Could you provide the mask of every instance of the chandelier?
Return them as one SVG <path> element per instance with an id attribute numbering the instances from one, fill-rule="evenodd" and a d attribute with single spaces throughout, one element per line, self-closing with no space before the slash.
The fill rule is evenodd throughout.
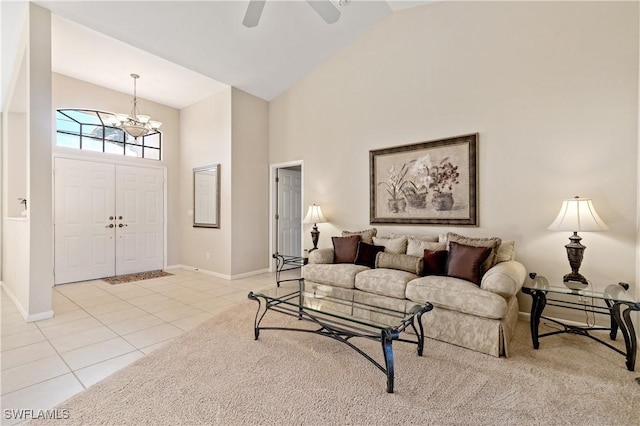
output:
<path id="1" fill-rule="evenodd" d="M 136 80 L 141 77 L 137 74 L 134 73 L 130 75 L 134 80 L 134 88 L 131 114 L 117 113 L 111 120 L 114 127 L 122 128 L 126 133 L 135 138 L 141 137 L 146 135 L 152 131 L 159 129 L 162 123 L 158 121 L 150 120 L 150 116 L 139 114 L 137 102 L 136 85 Z"/>

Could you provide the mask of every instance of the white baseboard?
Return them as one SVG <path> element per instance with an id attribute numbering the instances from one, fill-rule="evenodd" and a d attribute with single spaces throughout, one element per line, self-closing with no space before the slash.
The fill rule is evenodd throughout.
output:
<path id="1" fill-rule="evenodd" d="M 2 286 L 2 289 L 12 302 L 20 314 L 26 322 L 32 322 L 52 318 L 54 314 L 53 310 L 51 310 L 35 314 L 28 314 L 27 310 L 23 307 L 19 300 L 11 290 L 6 286 Z"/>
<path id="2" fill-rule="evenodd" d="M 54 313 L 53 309 L 48 311 L 37 314 L 29 315 L 26 320 L 26 322 L 31 322 L 43 320 L 52 318 L 54 317 Z"/>
<path id="3" fill-rule="evenodd" d="M 260 270 L 231 276 L 231 275 L 224 274 L 190 266 L 179 264 L 174 265 L 170 265 L 165 268 L 166 270 L 177 269 L 184 269 L 205 274 L 232 281 L 235 280 L 245 278 L 270 272 L 268 268 Z"/>

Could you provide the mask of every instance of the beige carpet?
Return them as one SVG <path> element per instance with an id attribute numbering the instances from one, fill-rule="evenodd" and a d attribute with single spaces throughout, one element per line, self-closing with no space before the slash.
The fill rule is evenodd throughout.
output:
<path id="1" fill-rule="evenodd" d="M 346 345 L 322 336 L 284 331 L 263 331 L 258 341 L 254 341 L 252 327 L 256 303 L 248 301 L 239 307 L 229 310 L 60 405 L 69 410 L 69 420 L 56 420 L 54 424 L 97 425 L 176 425 L 180 424 L 203 425 L 335 425 L 455 424 L 520 425 L 524 424 L 603 425 L 639 425 L 640 387 L 634 380 L 639 373 L 626 371 L 622 356 L 583 337 L 566 335 L 544 338 L 538 351 L 532 350 L 527 322 L 519 322 L 510 358 L 499 359 L 454 346 L 427 339 L 423 358 L 417 357 L 413 346 L 396 342 L 396 394 L 385 393 L 385 375 Z M 381 349 L 377 343 L 366 341 L 364 346 L 382 363 Z M 297 320 L 273 312 L 271 318 L 281 324 L 301 324 Z"/>

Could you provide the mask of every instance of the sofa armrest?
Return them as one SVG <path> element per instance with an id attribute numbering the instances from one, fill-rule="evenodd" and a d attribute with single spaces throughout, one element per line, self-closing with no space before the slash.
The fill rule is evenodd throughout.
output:
<path id="1" fill-rule="evenodd" d="M 488 270 L 482 278 L 480 287 L 483 289 L 499 295 L 507 299 L 512 296 L 516 295 L 522 286 L 526 277 L 526 269 L 522 263 L 512 260 L 498 263 Z"/>
<path id="2" fill-rule="evenodd" d="M 308 264 L 332 264 L 334 260 L 334 250 L 331 248 L 322 248 L 309 252 L 309 259 Z"/>

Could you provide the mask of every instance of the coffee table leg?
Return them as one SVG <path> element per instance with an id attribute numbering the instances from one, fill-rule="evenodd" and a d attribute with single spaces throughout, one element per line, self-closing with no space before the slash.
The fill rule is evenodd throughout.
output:
<path id="1" fill-rule="evenodd" d="M 255 296 L 253 292 L 249 292 L 248 297 L 251 300 L 255 300 L 258 304 L 258 308 L 254 321 L 254 340 L 258 340 L 260 331 L 259 324 L 266 313 L 268 306 L 265 309 L 262 315 L 262 316 L 259 317 L 260 312 L 262 307 L 262 304 L 259 298 Z"/>
<path id="2" fill-rule="evenodd" d="M 392 341 L 398 338 L 399 332 L 389 329 L 384 329 L 381 333 L 381 342 L 385 361 L 385 365 L 387 378 L 387 393 L 394 393 L 394 358 L 393 354 Z"/>
<path id="3" fill-rule="evenodd" d="M 417 317 L 414 317 L 414 322 L 416 319 L 418 323 L 419 333 L 418 333 L 416 329 L 416 333 L 418 338 L 418 345 L 417 350 L 418 356 L 422 356 L 423 354 L 424 340 L 424 330 L 422 322 L 422 318 L 423 312 L 420 312 Z M 414 325 L 414 329 L 415 331 L 415 327 Z"/>

